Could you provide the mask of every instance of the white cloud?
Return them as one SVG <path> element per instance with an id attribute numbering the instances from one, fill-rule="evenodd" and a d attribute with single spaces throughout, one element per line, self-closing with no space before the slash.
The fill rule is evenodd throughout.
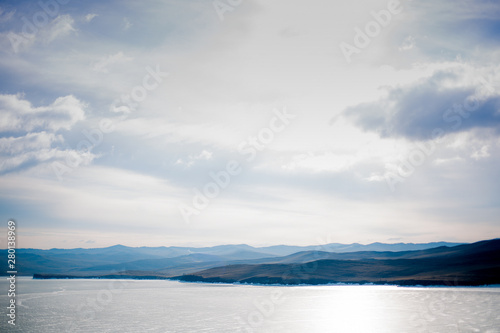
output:
<path id="1" fill-rule="evenodd" d="M 7 22 L 11 20 L 16 11 L 14 10 L 7 12 L 2 8 L 0 6 L 0 23 L 4 23 Z"/>
<path id="2" fill-rule="evenodd" d="M 74 27 L 74 20 L 70 15 L 67 14 L 63 15 L 59 15 L 51 21 L 37 27 L 32 22 L 24 23 L 22 31 L 5 31 L 0 33 L 0 44 L 6 51 L 11 49 L 16 53 L 28 50 L 29 48 L 38 43 L 47 45 L 48 44 L 59 38 L 64 37 L 77 30 Z"/>
<path id="3" fill-rule="evenodd" d="M 69 130 L 78 122 L 85 118 L 84 104 L 73 96 L 58 97 L 52 104 L 47 106 L 35 107 L 21 95 L 0 95 L 0 134 L 5 133 L 0 139 L 0 173 L 9 172 L 28 164 L 35 166 L 46 162 L 59 161 L 67 165 L 69 160 L 72 167 L 89 164 L 96 156 L 90 152 L 81 152 L 70 149 L 62 149 L 61 145 L 65 142 L 63 136 L 56 133 L 61 130 Z"/>
<path id="4" fill-rule="evenodd" d="M 213 154 L 214 153 L 206 150 L 203 150 L 203 151 L 196 155 L 189 155 L 187 159 L 185 160 L 181 158 L 176 161 L 176 164 L 186 165 L 184 166 L 190 167 L 198 160 L 208 160 L 212 159 Z"/>
<path id="5" fill-rule="evenodd" d="M 474 159 L 477 160 L 484 158 L 490 157 L 491 156 L 489 152 L 489 147 L 488 145 L 484 145 L 479 150 L 472 152 L 474 153 L 470 156 Z"/>
<path id="6" fill-rule="evenodd" d="M 66 150 L 61 150 L 58 148 L 41 148 L 43 149 L 31 150 L 26 149 L 22 153 L 5 156 L 0 150 L 0 173 L 5 173 L 10 172 L 22 167 L 29 162 L 29 167 L 45 169 L 46 165 L 43 163 L 51 163 L 56 162 L 67 168 L 63 171 L 55 171 L 59 169 L 52 169 L 52 175 L 54 179 L 61 177 L 67 172 L 71 172 L 76 168 L 90 164 L 97 156 L 89 152 L 82 152 L 68 149 Z"/>
<path id="7" fill-rule="evenodd" d="M 125 31 L 131 28 L 129 27 L 132 27 L 132 24 L 129 19 L 125 17 L 124 19 L 123 17 L 123 30 L 125 30 Z"/>
<path id="8" fill-rule="evenodd" d="M 452 164 L 456 165 L 457 163 L 464 162 L 464 158 L 457 156 L 453 156 L 455 157 L 443 158 L 436 158 L 433 162 L 433 164 L 438 166 L 448 164 Z"/>
<path id="9" fill-rule="evenodd" d="M 100 15 L 93 13 L 89 13 L 91 14 L 87 14 L 84 19 L 85 19 L 86 22 L 89 22 L 91 21 L 96 17 Z"/>
<path id="10" fill-rule="evenodd" d="M 36 133 L 28 133 L 27 135 L 19 137 L 0 137 L 0 153 L 13 154 L 17 154 L 21 153 L 25 151 L 34 151 L 38 150 L 47 149 L 51 147 L 54 142 L 62 142 L 64 141 L 61 135 L 57 135 L 53 133 L 48 133 L 44 131 Z"/>
<path id="11" fill-rule="evenodd" d="M 72 32 L 76 31 L 74 27 L 73 28 L 74 23 L 74 19 L 69 15 L 60 15 L 53 20 L 47 27 L 46 29 L 42 30 L 42 37 L 45 42 L 49 43 L 58 38 L 60 38 L 68 35 Z"/>
<path id="12" fill-rule="evenodd" d="M 85 105 L 80 101 L 71 95 L 57 98 L 53 103 L 47 106 L 33 107 L 29 101 L 22 99 L 22 95 L 0 95 L 0 132 L 5 131 L 23 131 L 30 132 L 34 130 L 40 130 L 57 131 L 61 129 L 69 129 L 77 122 L 85 119 Z"/>
<path id="13" fill-rule="evenodd" d="M 98 72 L 104 73 L 108 73 L 108 67 L 115 64 L 121 64 L 129 62 L 133 60 L 133 59 L 134 58 L 125 56 L 123 52 L 118 52 L 118 53 L 101 58 L 101 59 L 92 65 L 92 70 Z"/>
<path id="14" fill-rule="evenodd" d="M 399 48 L 400 51 L 408 51 L 414 48 L 416 44 L 415 39 L 414 37 L 410 35 L 406 38 L 405 39 L 402 44 Z"/>

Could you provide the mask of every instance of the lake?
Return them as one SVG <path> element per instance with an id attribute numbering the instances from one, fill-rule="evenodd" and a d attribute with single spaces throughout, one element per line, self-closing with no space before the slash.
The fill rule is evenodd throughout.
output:
<path id="1" fill-rule="evenodd" d="M 135 280 L 34 280 L 30 278 L 18 278 L 16 288 L 16 327 L 7 324 L 8 282 L 5 277 L 0 282 L 2 314 L 0 325 L 0 332 L 239 332 L 379 332 L 383 333 L 422 332 L 500 332 L 500 288 L 494 287 L 466 288 L 446 287 L 438 288 L 381 286 L 332 285 L 326 286 L 264 286 L 182 283 L 173 281 Z"/>

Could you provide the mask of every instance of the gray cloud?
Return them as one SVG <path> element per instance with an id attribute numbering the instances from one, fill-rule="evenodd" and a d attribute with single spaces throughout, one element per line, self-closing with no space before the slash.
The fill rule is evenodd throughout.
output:
<path id="1" fill-rule="evenodd" d="M 425 140 L 450 133 L 464 131 L 477 127 L 492 128 L 500 130 L 500 96 L 491 94 L 492 88 L 480 83 L 476 85 L 448 87 L 446 81 L 458 81 L 461 77 L 454 72 L 438 72 L 431 77 L 412 85 L 404 87 L 391 88 L 387 96 L 379 101 L 360 104 L 346 109 L 342 114 L 364 130 L 376 132 L 382 137 L 404 137 L 415 140 Z M 484 95 L 486 89 L 490 94 Z"/>

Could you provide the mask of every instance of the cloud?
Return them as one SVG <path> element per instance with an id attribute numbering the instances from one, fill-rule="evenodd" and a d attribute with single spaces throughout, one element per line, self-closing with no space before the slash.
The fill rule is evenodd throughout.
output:
<path id="1" fill-rule="evenodd" d="M 132 28 L 132 24 L 129 19 L 125 17 L 124 19 L 123 17 L 123 30 L 125 31 L 130 29 L 131 26 Z"/>
<path id="2" fill-rule="evenodd" d="M 459 69 L 444 71 L 438 71 L 430 77 L 406 86 L 389 88 L 387 96 L 375 102 L 365 103 L 350 107 L 345 110 L 343 115 L 364 130 L 376 132 L 382 137 L 403 137 L 413 140 L 425 140 L 438 137 L 444 134 L 469 130 L 477 127 L 486 128 L 494 128 L 500 131 L 500 97 L 491 84 L 482 77 L 476 78 L 475 83 L 466 83 L 464 77 L 468 74 Z"/>
<path id="3" fill-rule="evenodd" d="M 62 134 L 57 133 L 62 130 L 69 130 L 79 121 L 85 119 L 85 105 L 73 96 L 58 97 L 52 104 L 47 106 L 33 107 L 31 103 L 19 95 L 0 95 L 0 173 L 12 172 L 21 168 L 35 166 L 41 163 L 53 161 L 66 161 L 71 160 L 74 167 L 83 164 L 88 164 L 97 156 L 89 152 L 79 152 L 75 150 L 60 148 L 65 141 Z"/>
<path id="4" fill-rule="evenodd" d="M 498 49 L 498 34 L 500 30 L 500 9 L 497 3 L 487 0 L 463 0 L 458 7 L 456 1 L 450 0 L 435 1 L 431 0 L 410 1 L 405 4 L 407 9 L 404 24 L 401 24 L 391 37 L 391 42 L 399 46 L 399 51 L 407 51 L 394 55 L 393 60 L 409 65 L 413 62 L 427 58 L 429 60 L 446 60 L 455 59 L 458 55 L 466 57 L 488 59 L 491 51 Z"/>
<path id="5" fill-rule="evenodd" d="M 68 35 L 72 32 L 76 31 L 74 27 L 73 28 L 74 23 L 74 19 L 69 15 L 60 15 L 53 20 L 47 27 L 46 29 L 42 30 L 42 38 L 44 42 L 49 43 L 58 38 L 63 37 Z"/>
<path id="6" fill-rule="evenodd" d="M 64 15 L 60 15 L 49 22 L 35 26 L 32 22 L 27 21 L 21 30 L 17 32 L 12 31 L 2 32 L 0 34 L 0 45 L 6 50 L 11 48 L 16 53 L 27 50 L 35 44 L 39 43 L 47 45 L 48 44 L 59 38 L 64 37 L 77 30 L 74 27 L 74 20 L 70 15 L 66 14 Z"/>
<path id="7" fill-rule="evenodd" d="M 416 44 L 415 42 L 415 38 L 411 35 L 406 38 L 405 38 L 403 42 L 399 48 L 399 51 L 406 51 L 410 50 L 414 48 Z"/>
<path id="8" fill-rule="evenodd" d="M 10 21 L 15 13 L 16 11 L 14 10 L 7 12 L 2 8 L 0 6 L 0 23 L 4 23 Z"/>
<path id="9" fill-rule="evenodd" d="M 99 16 L 98 14 L 92 13 L 91 14 L 87 14 L 84 19 L 87 23 L 88 22 L 92 21 L 95 17 Z"/>
<path id="10" fill-rule="evenodd" d="M 182 160 L 184 159 L 180 158 L 176 161 L 176 164 L 186 165 L 184 166 L 190 167 L 198 160 L 208 160 L 212 159 L 213 154 L 214 153 L 206 150 L 203 150 L 202 152 L 197 155 L 192 154 L 188 156 L 187 160 Z"/>
<path id="11" fill-rule="evenodd" d="M 478 150 L 474 151 L 471 157 L 477 160 L 484 158 L 490 157 L 491 156 L 489 152 L 489 145 L 484 145 Z"/>
<path id="12" fill-rule="evenodd" d="M 50 106 L 33 107 L 29 101 L 22 99 L 22 95 L 17 95 L 0 95 L 0 133 L 5 131 L 18 132 L 30 132 L 34 130 L 46 130 L 54 132 L 63 129 L 69 130 L 76 122 L 85 119 L 85 105 L 72 95 L 57 98 Z"/>
<path id="13" fill-rule="evenodd" d="M 65 165 L 69 168 L 68 163 L 73 168 L 90 164 L 96 156 L 88 152 L 84 153 L 73 150 L 63 150 L 56 148 L 45 148 L 41 149 L 31 150 L 27 149 L 18 154 L 5 154 L 0 151 L 0 174 L 3 174 L 27 168 L 34 167 L 46 162 L 53 162 L 64 163 L 63 166 Z M 55 172 L 54 179 L 58 174 L 55 168 Z M 61 171 L 60 173 L 61 177 L 63 174 Z M 72 161 L 69 163 L 65 162 L 67 161 Z"/>
<path id="14" fill-rule="evenodd" d="M 46 149 L 51 147 L 52 143 L 57 142 L 62 142 L 63 140 L 62 135 L 56 135 L 53 133 L 48 133 L 43 131 L 38 133 L 29 133 L 25 136 L 17 137 L 4 137 L 0 138 L 0 152 L 8 154 L 18 154 L 24 151 L 32 151 Z"/>
<path id="15" fill-rule="evenodd" d="M 125 56 L 123 52 L 118 52 L 118 53 L 101 58 L 98 62 L 94 63 L 92 67 L 92 70 L 103 73 L 108 73 L 108 67 L 114 64 L 122 64 L 130 61 L 134 58 Z"/>
<path id="16" fill-rule="evenodd" d="M 458 237 L 469 240 L 479 224 L 498 220 L 498 125 L 496 109 L 498 94 L 489 90 L 478 78 L 494 83 L 500 76 L 497 23 L 498 3 L 466 0 L 459 6 L 448 0 L 401 1 L 405 9 L 348 67 L 337 45 L 342 41 L 352 42 L 356 25 L 362 28 L 372 19 L 371 12 L 385 9 L 388 1 L 335 2 L 323 0 L 315 6 L 299 1 L 245 2 L 219 20 L 210 1 L 152 1 L 143 6 L 133 2 L 107 3 L 93 1 L 69 2 L 42 27 L 24 36 L 21 17 L 31 18 L 41 8 L 16 3 L 5 11 L 17 10 L 10 20 L 0 26 L 0 73 L 0 99 L 0 211 L 46 231 L 56 223 L 61 236 L 49 238 L 41 232 L 36 244 L 55 246 L 60 239 L 95 240 L 99 246 L 107 245 L 128 227 L 140 229 L 148 239 L 157 238 L 159 245 L 174 238 L 179 242 L 232 241 L 252 242 L 263 235 L 252 231 L 266 229 L 266 242 L 310 242 L 319 233 L 331 231 L 339 242 L 396 237 L 409 241 L 409 233 L 421 233 L 412 241 Z M 245 161 L 238 149 L 240 143 L 256 136 L 271 123 L 273 109 L 285 107 L 298 117 L 250 162 L 242 165 L 243 171 L 199 217 L 195 228 L 180 232 L 176 225 L 183 226 L 176 202 L 191 203 L 194 188 L 202 189 L 211 179 L 209 173 L 223 170 L 230 159 Z M 419 142 L 431 137 L 434 128 L 441 128 L 446 132 L 435 152 L 393 193 L 389 192 L 384 175 L 397 169 Z M 115 127 L 89 154 L 74 149 L 87 138 L 82 130 L 93 131 L 102 118 L 109 118 Z M 142 100 L 127 108 L 123 97 L 139 91 L 145 82 L 152 84 L 147 67 L 171 74 Z M 51 167 L 58 162 L 63 165 L 81 166 L 59 182 Z M 477 100 L 481 105 L 466 118 L 453 107 Z M 23 40 L 14 55 L 9 38 L 16 34 Z M 336 122 L 329 127 L 328 120 L 340 114 Z M 467 220 L 474 222 L 474 228 L 465 228 Z M 86 234 L 74 233 L 72 228 L 86 230 Z M 481 209 L 485 203 L 491 203 L 490 211 Z"/>

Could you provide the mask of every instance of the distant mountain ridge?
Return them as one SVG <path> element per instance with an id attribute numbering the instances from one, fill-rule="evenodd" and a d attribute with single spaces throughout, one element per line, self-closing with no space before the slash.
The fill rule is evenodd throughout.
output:
<path id="1" fill-rule="evenodd" d="M 77 276 L 100 275 L 107 275 L 125 271 L 141 271 L 168 276 L 190 273 L 205 269 L 232 264 L 241 263 L 256 264 L 261 263 L 292 262 L 296 260 L 303 262 L 314 256 L 312 251 L 319 251 L 327 253 L 324 258 L 369 258 L 371 254 L 359 255 L 340 255 L 344 253 L 348 253 L 356 251 L 387 251 L 384 256 L 388 258 L 397 251 L 406 251 L 421 250 L 443 246 L 454 247 L 461 243 L 435 242 L 422 244 L 404 243 L 391 244 L 375 243 L 364 245 L 356 243 L 352 244 L 343 244 L 335 243 L 313 246 L 297 246 L 281 245 L 262 247 L 253 247 L 245 244 L 229 245 L 221 245 L 210 247 L 129 247 L 121 245 L 116 245 L 104 248 L 51 249 L 47 250 L 33 249 L 16 249 L 17 263 L 18 275 L 47 274 L 68 274 Z M 0 266 L 3 272 L 7 271 L 6 262 L 2 262 Z M 0 250 L 6 256 L 7 250 Z M 297 257 L 282 258 L 295 255 Z M 338 254 L 327 255 L 333 252 Z M 307 252 L 302 254 L 297 252 Z M 302 259 L 297 258 L 302 255 Z"/>
<path id="2" fill-rule="evenodd" d="M 341 253 L 363 251 L 405 251 L 422 250 L 444 246 L 450 247 L 460 245 L 465 243 L 436 242 L 424 243 L 390 243 L 392 244 L 376 242 L 365 245 L 357 243 L 348 244 L 334 243 L 312 246 L 294 246 L 282 245 L 263 247 L 259 248 L 260 251 L 274 254 L 279 256 L 283 256 L 302 251 L 320 251 Z"/>

